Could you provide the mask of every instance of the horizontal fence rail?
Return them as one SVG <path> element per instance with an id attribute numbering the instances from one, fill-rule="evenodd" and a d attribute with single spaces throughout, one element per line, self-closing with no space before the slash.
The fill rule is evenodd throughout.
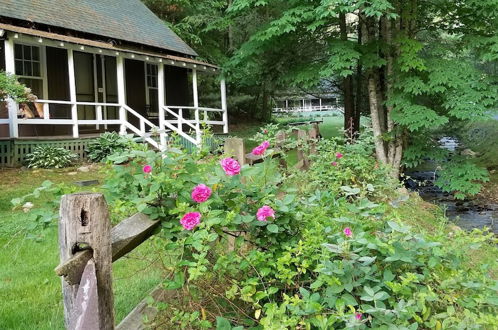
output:
<path id="1" fill-rule="evenodd" d="M 301 112 L 322 111 L 331 110 L 335 110 L 339 111 L 343 110 L 339 107 L 334 105 L 324 105 L 320 106 L 312 106 L 298 107 L 278 108 L 274 108 L 271 110 L 275 113 L 284 113 Z"/>

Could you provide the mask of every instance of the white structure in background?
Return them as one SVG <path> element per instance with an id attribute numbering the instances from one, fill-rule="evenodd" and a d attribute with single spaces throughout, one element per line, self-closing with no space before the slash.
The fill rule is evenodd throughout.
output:
<path id="1" fill-rule="evenodd" d="M 342 111 L 342 107 L 339 103 L 338 98 L 334 95 L 327 95 L 321 98 L 309 95 L 305 95 L 307 96 L 295 97 L 279 98 L 274 101 L 277 106 L 273 108 L 273 113 L 277 114 L 292 113 L 296 113 L 318 111 Z"/>

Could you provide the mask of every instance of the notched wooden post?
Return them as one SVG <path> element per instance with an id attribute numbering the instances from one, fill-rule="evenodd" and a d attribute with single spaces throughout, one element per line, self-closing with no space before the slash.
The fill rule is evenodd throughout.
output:
<path id="1" fill-rule="evenodd" d="M 102 194 L 94 193 L 78 193 L 63 196 L 61 201 L 59 227 L 60 260 L 62 265 L 82 250 L 90 250 L 95 267 L 98 301 L 99 329 L 114 329 L 113 297 L 112 286 L 112 260 L 111 237 L 111 226 L 106 202 Z M 79 284 L 70 284 L 63 277 L 62 281 L 65 321 L 67 327 L 74 324 L 74 317 L 78 317 L 74 313 L 76 300 Z M 88 252 L 84 252 L 87 256 L 89 256 Z M 75 277 L 81 278 L 81 274 Z"/>

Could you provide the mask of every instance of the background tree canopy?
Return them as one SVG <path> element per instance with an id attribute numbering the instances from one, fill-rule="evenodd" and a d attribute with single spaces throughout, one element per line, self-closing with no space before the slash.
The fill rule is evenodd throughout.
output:
<path id="1" fill-rule="evenodd" d="M 164 19 L 181 37 L 190 42 L 203 58 L 221 65 L 230 83 L 231 111 L 262 119 L 269 119 L 271 112 L 271 99 L 277 92 L 291 88 L 307 90 L 338 87 L 342 92 L 345 110 L 345 127 L 358 132 L 360 114 L 370 115 L 375 139 L 377 161 L 390 166 L 392 177 L 398 177 L 402 167 L 416 165 L 423 159 L 441 159 L 441 154 L 433 135 L 456 124 L 489 116 L 498 101 L 496 66 L 498 55 L 498 0 L 407 0 L 235 0 L 231 1 L 209 0 L 192 2 L 180 0 L 144 0 L 147 5 Z M 466 164 L 465 171 L 473 170 Z M 458 158 L 455 163 L 466 162 Z"/>

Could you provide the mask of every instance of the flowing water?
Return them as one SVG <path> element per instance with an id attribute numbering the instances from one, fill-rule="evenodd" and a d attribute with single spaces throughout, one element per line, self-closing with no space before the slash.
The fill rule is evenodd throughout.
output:
<path id="1" fill-rule="evenodd" d="M 433 184 L 437 178 L 437 166 L 433 164 L 434 170 L 408 172 L 404 174 L 408 177 L 405 181 L 406 187 L 414 191 L 417 191 L 422 198 L 427 201 L 441 206 L 446 210 L 446 214 L 450 220 L 459 226 L 464 229 L 470 230 L 475 228 L 489 227 L 494 233 L 498 234 L 498 204 L 489 204 L 483 205 L 474 200 L 458 200 L 454 198 L 452 194 L 443 192 L 440 188 Z M 439 140 L 441 147 L 447 149 L 451 152 L 458 152 L 459 148 L 459 143 L 457 139 L 450 137 L 444 137 Z"/>

